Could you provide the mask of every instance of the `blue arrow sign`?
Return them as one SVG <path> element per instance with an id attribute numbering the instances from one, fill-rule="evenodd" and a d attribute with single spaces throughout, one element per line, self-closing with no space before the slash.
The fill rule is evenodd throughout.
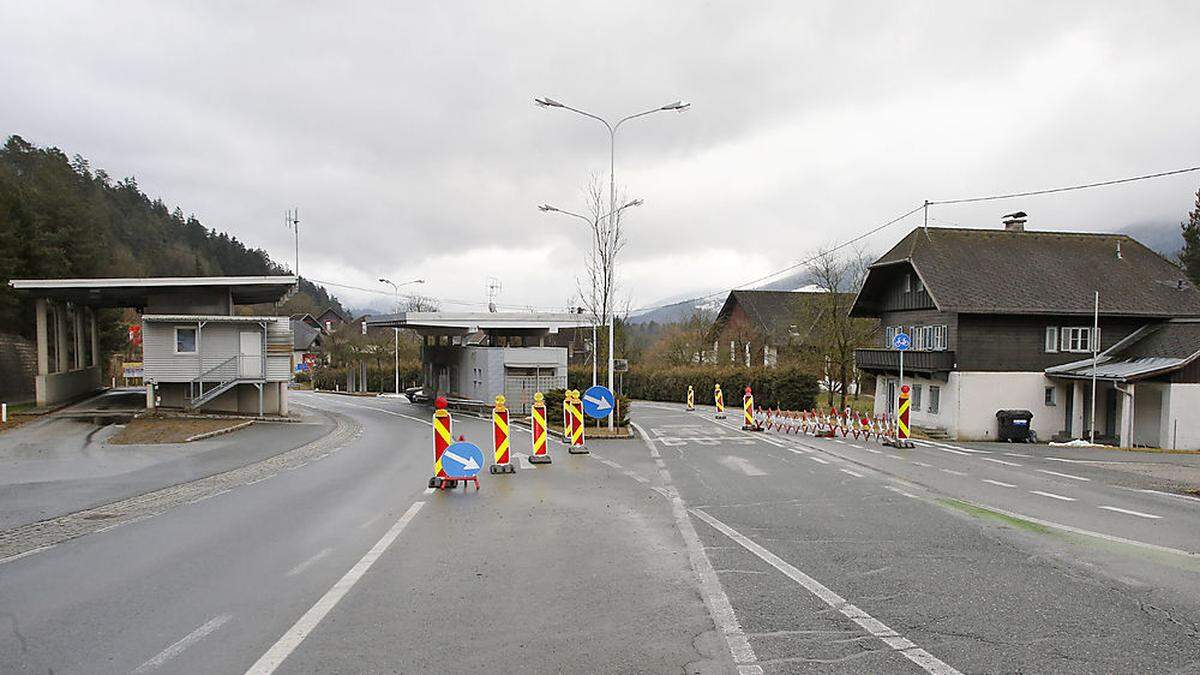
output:
<path id="1" fill-rule="evenodd" d="M 615 399 L 613 394 L 607 387 L 596 385 L 585 391 L 582 397 L 583 410 L 588 416 L 599 419 L 607 418 L 613 411 Z"/>
<path id="2" fill-rule="evenodd" d="M 479 447 L 469 442 L 461 441 L 452 444 L 445 449 L 442 455 L 442 465 L 446 475 L 452 478 L 463 478 L 475 476 L 480 470 L 484 462 L 483 453 Z"/>
<path id="3" fill-rule="evenodd" d="M 911 346 L 911 340 L 910 336 L 902 332 L 900 332 L 895 334 L 892 342 L 895 349 L 901 351 L 908 350 Z"/>

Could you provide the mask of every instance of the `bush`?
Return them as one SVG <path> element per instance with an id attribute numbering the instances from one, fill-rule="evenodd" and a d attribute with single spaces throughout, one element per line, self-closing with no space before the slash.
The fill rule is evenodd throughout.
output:
<path id="1" fill-rule="evenodd" d="M 327 390 L 339 389 L 343 391 L 347 390 L 347 367 L 336 367 L 318 366 L 314 369 L 312 380 L 316 388 Z M 395 372 L 391 364 L 380 368 L 369 364 L 367 371 L 366 390 L 370 392 L 393 392 L 395 380 Z M 401 393 L 406 387 L 419 386 L 422 380 L 421 364 L 401 362 L 400 367 L 400 383 Z"/>
<path id="2" fill-rule="evenodd" d="M 547 413 L 547 423 L 553 426 L 561 426 L 562 416 L 562 406 L 564 395 L 564 389 L 555 389 L 544 393 Z M 629 424 L 629 415 L 630 401 L 629 397 L 623 395 L 617 397 L 616 425 L 623 427 Z M 577 389 L 582 393 L 590 386 L 591 378 L 590 370 L 587 370 L 587 380 L 581 381 L 573 380 L 569 374 L 569 383 L 572 389 Z M 585 428 L 590 427 L 607 426 L 607 419 L 599 420 L 590 417 L 584 414 Z"/>
<path id="3" fill-rule="evenodd" d="M 727 408 L 740 408 L 745 386 L 752 386 L 756 406 L 797 410 L 811 409 L 815 404 L 818 389 L 816 376 L 797 368 L 750 368 L 731 366 L 693 366 L 662 368 L 639 366 L 624 375 L 625 393 L 634 398 L 657 401 L 686 402 L 688 384 L 694 387 L 696 404 L 714 404 L 714 384 L 721 384 Z"/>

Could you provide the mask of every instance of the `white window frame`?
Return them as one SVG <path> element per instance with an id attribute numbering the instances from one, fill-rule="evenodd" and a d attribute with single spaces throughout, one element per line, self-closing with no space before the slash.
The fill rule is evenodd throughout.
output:
<path id="1" fill-rule="evenodd" d="M 1060 330 L 1060 351 L 1071 353 L 1092 353 L 1092 327 L 1086 326 L 1084 327 L 1062 327 Z"/>
<path id="2" fill-rule="evenodd" d="M 173 333 L 174 340 L 173 345 L 173 350 L 175 354 L 182 355 L 190 355 L 198 353 L 199 345 L 199 331 L 197 326 L 175 326 Z M 185 351 L 179 349 L 179 330 L 188 330 L 193 332 L 193 349 Z"/>
<path id="3" fill-rule="evenodd" d="M 948 348 L 948 329 L 947 325 L 937 325 L 935 331 L 936 351 L 946 351 Z"/>
<path id="4" fill-rule="evenodd" d="M 1046 326 L 1044 349 L 1045 353 L 1055 353 L 1059 352 L 1059 328 L 1056 326 Z"/>

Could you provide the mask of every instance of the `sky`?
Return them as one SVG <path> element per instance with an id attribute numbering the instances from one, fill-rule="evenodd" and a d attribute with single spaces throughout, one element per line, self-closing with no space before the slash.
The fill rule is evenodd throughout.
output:
<path id="1" fill-rule="evenodd" d="M 325 282 L 383 290 L 378 278 L 426 280 L 414 289 L 460 311 L 487 302 L 487 278 L 499 278 L 501 306 L 561 309 L 570 305 L 590 242 L 584 222 L 535 208 L 545 202 L 571 211 L 584 209 L 584 189 L 593 175 L 608 179 L 609 135 L 598 121 L 532 103 L 544 95 L 611 120 L 680 100 L 692 103 L 686 113 L 662 112 L 628 122 L 617 134 L 616 179 L 621 193 L 645 200 L 624 219 L 627 241 L 616 268 L 622 304 L 633 309 L 746 283 L 869 230 L 928 200 L 951 199 L 1076 184 L 1200 165 L 1200 3 L 838 2 L 520 2 L 40 2 L 0 5 L 0 132 L 82 155 L 114 177 L 135 176 L 144 191 L 294 267 L 293 236 L 283 223 L 286 208 L 300 209 L 300 273 Z M 1194 203 L 1200 172 L 1100 190 L 929 209 L 932 226 L 999 227 L 1002 213 L 1028 211 L 1028 229 L 1098 231 L 1179 223 Z M 881 254 L 921 221 L 918 214 L 861 242 L 868 254 Z M 386 296 L 330 287 L 349 306 L 386 306 Z"/>

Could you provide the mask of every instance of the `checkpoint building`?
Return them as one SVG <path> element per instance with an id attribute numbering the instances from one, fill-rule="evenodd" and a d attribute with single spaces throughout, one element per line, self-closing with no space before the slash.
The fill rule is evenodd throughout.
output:
<path id="1" fill-rule="evenodd" d="M 297 281 L 294 276 L 241 276 L 233 277 L 196 277 L 33 279 L 11 280 L 11 286 L 35 297 L 37 342 L 36 400 L 39 407 L 63 403 L 100 389 L 104 383 L 94 313 L 101 308 L 135 308 L 140 313 L 144 372 L 148 409 L 160 406 L 210 412 L 288 415 L 287 388 L 291 373 L 293 335 L 288 316 L 246 314 L 248 305 L 268 305 L 281 301 Z"/>
<path id="2" fill-rule="evenodd" d="M 565 388 L 567 384 L 567 347 L 547 346 L 548 337 L 565 330 L 591 326 L 584 315 L 563 313 L 491 313 L 406 312 L 397 314 L 373 316 L 367 320 L 368 327 L 402 328 L 414 330 L 421 338 L 422 396 L 432 399 L 438 396 L 488 403 L 496 394 L 503 394 L 511 407 L 520 410 L 528 410 L 536 392 Z"/>

